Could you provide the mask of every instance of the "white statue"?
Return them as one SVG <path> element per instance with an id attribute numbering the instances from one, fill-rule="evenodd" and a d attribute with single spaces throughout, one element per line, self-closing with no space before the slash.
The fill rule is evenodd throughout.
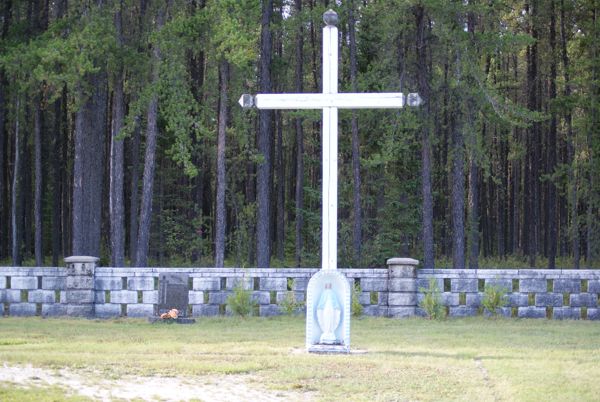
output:
<path id="1" fill-rule="evenodd" d="M 320 337 L 320 343 L 325 344 L 335 344 L 339 343 L 336 337 L 335 332 L 340 322 L 341 314 L 341 306 L 338 301 L 334 291 L 331 288 L 331 283 L 326 283 L 325 288 L 321 294 L 317 308 L 317 317 L 318 323 L 322 331 L 322 335 Z"/>

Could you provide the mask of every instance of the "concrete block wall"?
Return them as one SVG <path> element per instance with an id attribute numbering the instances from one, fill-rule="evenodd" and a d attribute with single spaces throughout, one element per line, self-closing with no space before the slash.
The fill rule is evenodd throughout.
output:
<path id="1" fill-rule="evenodd" d="M 70 257 L 65 268 L 0 267 L 0 315 L 23 316 L 41 316 L 146 317 L 155 315 L 158 302 L 158 284 L 160 273 L 183 273 L 189 275 L 189 316 L 213 316 L 227 313 L 226 300 L 238 284 L 251 291 L 261 316 L 280 315 L 280 304 L 291 291 L 298 302 L 305 301 L 308 280 L 319 269 L 277 268 L 262 269 L 252 268 L 124 268 L 96 267 L 96 259 L 92 257 Z M 352 287 L 360 290 L 358 296 L 366 315 L 398 318 L 425 315 L 419 304 L 423 297 L 422 288 L 428 288 L 432 278 L 441 292 L 442 300 L 452 318 L 480 314 L 485 286 L 500 286 L 506 290 L 508 305 L 499 312 L 506 316 L 529 318 L 575 319 L 600 320 L 600 271 L 589 270 L 443 269 L 430 270 L 417 268 L 418 261 L 407 258 L 391 258 L 387 268 L 371 269 L 341 269 Z"/>
<path id="2" fill-rule="evenodd" d="M 67 301 L 66 292 L 67 272 L 66 268 L 16 267 L 1 267 L 0 272 L 0 314 L 15 316 L 58 316 L 67 315 Z"/>
<path id="3" fill-rule="evenodd" d="M 462 269 L 442 269 L 432 270 L 422 269 L 417 271 L 417 285 L 419 289 L 429 288 L 429 282 L 432 278 L 441 292 L 443 303 L 447 308 L 450 316 L 456 317 L 480 314 L 484 288 L 493 285 L 504 288 L 509 303 L 500 311 L 501 315 L 524 318 L 579 319 L 600 320 L 600 271 L 588 270 L 500 269 L 482 269 L 476 270 Z M 422 308 L 417 308 L 416 315 L 424 315 Z M 418 301 L 423 300 L 423 293 L 419 291 Z"/>
<path id="4" fill-rule="evenodd" d="M 115 317 L 119 316 L 144 317 L 155 315 L 154 309 L 158 301 L 158 279 L 161 273 L 183 273 L 189 275 L 189 316 L 215 316 L 227 313 L 226 300 L 239 283 L 247 290 L 251 290 L 253 299 L 257 302 L 260 316 L 267 316 L 280 314 L 279 304 L 292 291 L 296 300 L 302 303 L 306 298 L 306 290 L 310 277 L 319 269 L 275 268 L 264 269 L 252 268 L 120 268 L 108 268 L 98 267 L 95 274 L 95 304 L 97 317 Z M 352 285 L 359 284 L 361 291 L 361 299 L 365 307 L 365 314 L 383 316 L 387 315 L 387 269 L 342 269 Z"/>

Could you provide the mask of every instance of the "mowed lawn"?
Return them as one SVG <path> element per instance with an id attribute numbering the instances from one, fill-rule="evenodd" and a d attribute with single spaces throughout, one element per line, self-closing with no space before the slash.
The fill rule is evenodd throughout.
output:
<path id="1" fill-rule="evenodd" d="M 600 322 L 470 318 L 435 321 L 420 319 L 401 320 L 377 318 L 352 319 L 352 355 L 315 355 L 304 352 L 305 321 L 301 317 L 253 318 L 204 318 L 191 325 L 150 324 L 145 321 L 129 319 L 109 320 L 16 318 L 0 318 L 0 364 L 52 368 L 69 368 L 109 377 L 124 375 L 150 376 L 154 375 L 196 378 L 209 375 L 250 374 L 268 389 L 301 393 L 318 400 L 554 400 L 598 400 L 600 396 Z M 25 397 L 30 391 L 2 382 L 0 377 L 0 399 Z M 60 400 L 62 390 L 47 389 L 48 400 Z M 47 391 L 37 389 L 37 399 Z"/>

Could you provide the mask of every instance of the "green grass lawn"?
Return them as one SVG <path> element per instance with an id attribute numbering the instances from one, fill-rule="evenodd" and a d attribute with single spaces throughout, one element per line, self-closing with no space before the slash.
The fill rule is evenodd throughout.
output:
<path id="1" fill-rule="evenodd" d="M 68 319 L 0 318 L 0 363 L 56 368 L 69 367 L 76 370 L 99 372 L 103 376 L 138 375 L 187 376 L 241 374 L 252 374 L 270 389 L 309 393 L 316 399 L 339 400 L 598 400 L 600 393 L 600 322 L 469 318 L 436 322 L 419 319 L 398 320 L 369 318 L 352 320 L 352 349 L 367 352 L 348 355 L 313 355 L 304 352 L 305 321 L 301 318 L 279 317 L 271 319 L 259 318 L 242 319 L 230 318 L 198 319 L 194 325 L 150 324 L 144 321 L 130 319 L 106 321 Z M 0 399 L 39 399 L 42 394 L 49 400 L 59 400 L 54 395 L 61 390 L 22 390 L 0 382 Z"/>

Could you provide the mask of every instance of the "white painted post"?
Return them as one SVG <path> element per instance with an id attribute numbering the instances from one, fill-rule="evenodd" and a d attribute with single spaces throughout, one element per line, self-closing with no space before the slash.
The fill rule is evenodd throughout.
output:
<path id="1" fill-rule="evenodd" d="M 323 141 L 322 160 L 323 175 L 322 188 L 322 269 L 337 269 L 337 223 L 338 153 L 338 114 L 337 107 L 324 107 L 323 112 L 322 143 Z M 336 25 L 328 24 L 323 29 L 323 58 L 322 62 L 323 68 L 322 72 L 323 94 L 337 94 L 338 90 L 338 31 Z"/>

